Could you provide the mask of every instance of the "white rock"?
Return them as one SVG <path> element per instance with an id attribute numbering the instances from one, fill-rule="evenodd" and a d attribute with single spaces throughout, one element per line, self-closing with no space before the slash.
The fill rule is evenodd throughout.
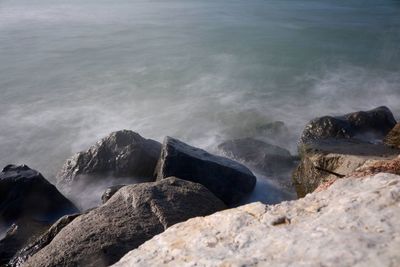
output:
<path id="1" fill-rule="evenodd" d="M 381 173 L 370 177 L 340 179 L 325 191 L 309 195 L 305 198 L 272 206 L 255 203 L 224 211 L 205 217 L 194 218 L 171 227 L 161 234 L 148 241 L 137 249 L 127 253 L 114 267 L 132 266 L 298 266 L 400 266 L 400 176 Z"/>

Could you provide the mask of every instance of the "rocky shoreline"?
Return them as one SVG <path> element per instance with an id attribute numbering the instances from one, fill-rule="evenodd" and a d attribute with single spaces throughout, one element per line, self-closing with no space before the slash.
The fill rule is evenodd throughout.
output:
<path id="1" fill-rule="evenodd" d="M 112 133 L 84 151 L 78 153 L 66 161 L 56 178 L 57 188 L 46 180 L 39 172 L 26 166 L 7 165 L 0 174 L 0 229 L 7 229 L 0 243 L 0 266 L 117 266 L 388 266 L 400 266 L 400 175 L 400 127 L 390 110 L 384 106 L 372 110 L 356 112 L 335 117 L 329 116 L 314 119 L 307 124 L 299 141 L 299 157 L 282 148 L 250 137 L 226 141 L 217 146 L 221 155 L 215 155 L 171 137 L 166 137 L 163 143 L 145 138 L 128 129 Z M 259 202 L 243 205 L 256 186 L 257 179 L 254 173 L 264 175 L 290 196 L 297 192 L 298 200 L 284 201 L 276 205 Z M 85 206 L 80 200 L 97 191 L 101 193 L 93 206 Z"/>

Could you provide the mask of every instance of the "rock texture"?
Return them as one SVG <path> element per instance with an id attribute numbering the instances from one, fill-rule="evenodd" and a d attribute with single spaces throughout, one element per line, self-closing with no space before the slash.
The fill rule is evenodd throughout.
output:
<path id="1" fill-rule="evenodd" d="M 363 165 L 355 170 L 356 171 L 351 174 L 351 176 L 362 177 L 367 175 L 371 175 L 382 172 L 395 174 L 400 175 L 400 156 L 397 157 L 392 159 L 384 160 L 370 160 L 366 161 Z"/>
<path id="2" fill-rule="evenodd" d="M 384 141 L 384 143 L 388 145 L 393 147 L 398 148 L 400 149 L 400 123 L 398 123 L 388 134 L 385 138 Z"/>
<path id="3" fill-rule="evenodd" d="M 170 176 L 174 176 L 186 180 L 202 184 L 228 205 L 232 205 L 237 203 L 253 190 L 256 183 L 256 178 L 249 169 L 241 164 L 226 158 L 210 154 L 205 151 L 188 145 L 176 139 L 167 136 L 164 141 L 159 161 L 157 165 L 156 172 L 157 180 L 161 180 Z"/>
<path id="4" fill-rule="evenodd" d="M 31 238 L 43 232 L 52 223 L 63 215 L 78 212 L 77 208 L 57 190 L 55 186 L 51 184 L 38 172 L 25 165 L 18 166 L 14 165 L 9 165 L 4 168 L 0 174 L 0 228 L 10 228 L 5 236 L 0 242 L 0 264 L 4 264 Z"/>
<path id="5" fill-rule="evenodd" d="M 34 220 L 26 218 L 27 219 L 21 219 L 12 224 L 7 231 L 4 237 L 0 241 L 0 266 L 6 265 L 9 261 L 16 253 L 19 249 L 27 243 L 39 236 L 42 233 L 47 230 L 50 225 L 48 223 Z"/>
<path id="6" fill-rule="evenodd" d="M 196 216 L 202 216 L 210 214 L 225 208 L 224 204 L 200 184 L 193 183 L 175 178 L 169 178 L 158 182 L 137 184 L 123 187 L 103 205 L 88 212 L 76 218 L 66 226 L 54 237 L 50 243 L 27 260 L 22 266 L 107 266 L 117 261 L 127 252 L 137 247 L 155 235 L 160 233 L 172 225 Z"/>
<path id="7" fill-rule="evenodd" d="M 293 174 L 293 179 L 298 196 L 302 197 L 309 193 L 313 192 L 317 187 L 324 183 L 333 179 L 344 177 L 352 173 L 358 168 L 362 166 L 369 160 L 382 160 L 395 158 L 400 153 L 400 149 L 395 149 L 379 144 L 373 144 L 351 139 L 348 140 L 332 141 L 331 140 L 317 141 L 312 144 L 303 145 L 300 152 L 301 158 L 300 162 Z"/>
<path id="8" fill-rule="evenodd" d="M 31 238 L 30 242 L 15 254 L 8 264 L 10 266 L 14 267 L 18 267 L 22 265 L 28 258 L 32 256 L 50 243 L 59 232 L 74 219 L 81 214 L 74 214 L 72 215 L 67 215 L 62 217 L 48 229 L 46 227 L 46 231 L 41 235 L 35 237 L 37 238 Z"/>
<path id="9" fill-rule="evenodd" d="M 59 185 L 67 188 L 75 183 L 108 178 L 111 176 L 116 177 L 132 177 L 139 178 L 143 181 L 153 181 L 153 175 L 156 164 L 160 154 L 161 144 L 153 140 L 144 138 L 132 131 L 127 130 L 123 130 L 112 133 L 98 142 L 87 150 L 76 154 L 72 158 L 67 160 L 61 170 L 57 175 L 58 186 Z"/>
<path id="10" fill-rule="evenodd" d="M 111 186 L 106 189 L 101 197 L 102 202 L 103 204 L 107 202 L 118 190 L 125 186 L 126 185 L 113 185 L 115 186 Z"/>
<path id="11" fill-rule="evenodd" d="M 123 257 L 114 267 L 133 266 L 297 266 L 400 266 L 400 176 L 380 173 L 374 176 L 359 178 L 340 179 L 325 191 L 309 194 L 305 198 L 272 206 L 255 203 L 224 211 L 202 218 L 196 218 L 173 226 Z"/>
<path id="12" fill-rule="evenodd" d="M 386 107 L 380 107 L 367 111 L 360 111 L 340 116 L 332 117 L 334 116 L 326 116 L 315 119 L 308 123 L 303 132 L 300 140 L 300 144 L 313 142 L 318 140 L 330 138 L 341 139 L 356 138 L 369 141 L 382 140 L 395 125 L 396 121 L 391 111 Z"/>
<path id="13" fill-rule="evenodd" d="M 241 139 L 229 140 L 218 145 L 218 149 L 226 156 L 230 158 L 241 162 L 249 166 L 266 175 L 274 176 L 278 176 L 289 171 L 295 167 L 296 158 L 292 156 L 289 151 L 281 147 L 269 144 L 262 141 L 251 138 L 243 138 Z"/>

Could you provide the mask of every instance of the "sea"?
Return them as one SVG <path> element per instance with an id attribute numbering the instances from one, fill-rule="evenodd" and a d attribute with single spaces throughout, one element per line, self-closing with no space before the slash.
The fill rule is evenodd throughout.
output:
<path id="1" fill-rule="evenodd" d="M 189 144 L 217 153 L 217 145 L 227 140 L 245 137 L 256 138 L 288 149 L 295 156 L 297 152 L 297 141 L 306 123 L 317 116 L 342 114 L 384 105 L 391 109 L 396 118 L 400 119 L 400 0 L 111 0 L 0 0 L 0 167 L 10 164 L 25 164 L 40 171 L 51 182 L 65 160 L 78 151 L 84 150 L 112 131 L 128 129 L 161 142 L 165 136 L 173 136 Z M 283 121 L 290 133 L 290 138 L 264 136 L 257 130 L 274 121 Z M 253 199 L 274 203 L 266 177 L 259 177 L 259 186 Z"/>

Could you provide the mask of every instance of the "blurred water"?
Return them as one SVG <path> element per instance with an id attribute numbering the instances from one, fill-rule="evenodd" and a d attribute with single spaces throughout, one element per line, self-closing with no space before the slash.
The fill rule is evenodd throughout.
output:
<path id="1" fill-rule="evenodd" d="M 11 163 L 24 163 L 43 172 L 50 180 L 68 156 L 87 147 L 101 137 L 114 130 L 132 129 L 147 137 L 161 140 L 166 135 L 175 136 L 191 144 L 213 151 L 217 144 L 229 138 L 256 135 L 254 130 L 268 122 L 282 120 L 288 125 L 293 137 L 290 141 L 284 140 L 280 143 L 295 152 L 296 140 L 306 122 L 316 116 L 341 113 L 387 105 L 400 117 L 400 2 L 385 0 L 363 1 L 307 0 L 86 0 L 0 0 L 0 165 Z"/>

